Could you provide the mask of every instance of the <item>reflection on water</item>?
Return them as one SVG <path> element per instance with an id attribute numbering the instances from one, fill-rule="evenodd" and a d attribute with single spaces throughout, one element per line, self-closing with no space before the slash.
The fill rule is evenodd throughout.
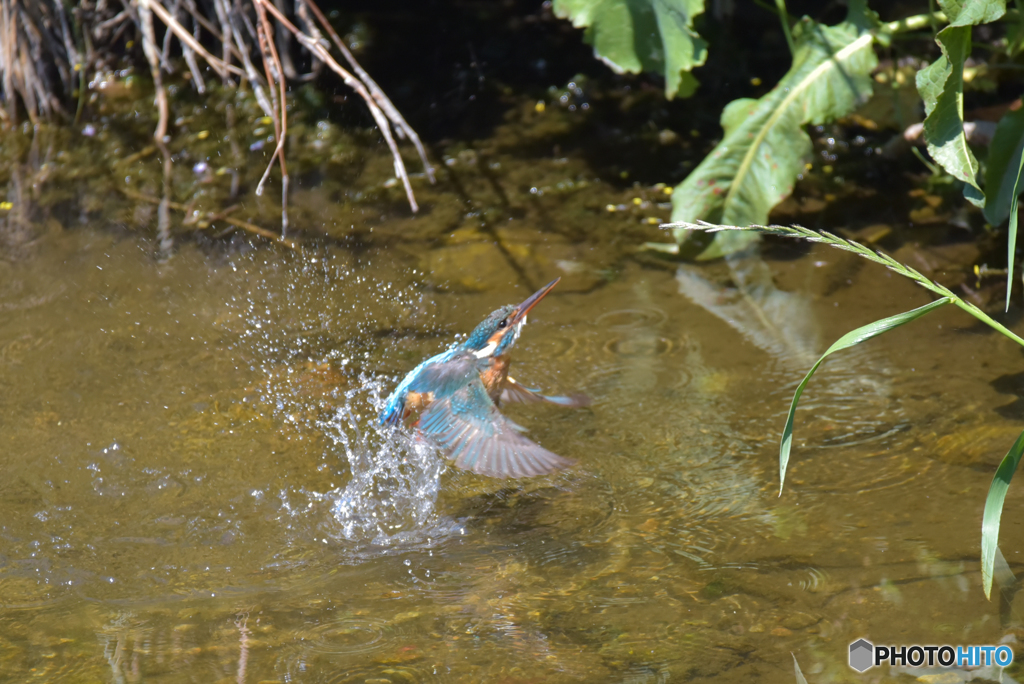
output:
<path id="1" fill-rule="evenodd" d="M 805 293 L 784 291 L 775 286 L 771 267 L 761 257 L 756 246 L 743 252 L 731 255 L 724 260 L 733 285 L 721 285 L 708 279 L 697 266 L 681 265 L 675 275 L 681 292 L 696 304 L 724 321 L 747 340 L 782 363 L 795 368 L 810 367 L 820 353 L 820 328 L 811 310 L 809 297 Z"/>
<path id="2" fill-rule="evenodd" d="M 798 447 L 819 449 L 867 446 L 874 449 L 876 471 L 866 482 L 858 466 L 851 482 L 836 468 L 828 474 L 832 487 L 842 490 L 857 486 L 860 490 L 906 484 L 922 471 L 901 457 L 885 458 L 904 445 L 908 424 L 901 403 L 891 390 L 892 367 L 875 345 L 853 347 L 831 357 L 820 367 L 804 394 L 798 409 L 800 418 L 796 441 Z M 771 265 L 762 258 L 757 245 L 723 260 L 729 284 L 716 283 L 707 269 L 682 264 L 675 274 L 682 294 L 738 332 L 743 339 L 770 355 L 771 361 L 764 373 L 776 381 L 777 412 L 770 418 L 777 425 L 783 425 L 790 400 L 799 382 L 823 352 L 821 324 L 813 310 L 810 292 L 787 292 L 776 286 Z M 807 434 L 815 436 L 811 441 L 802 436 Z"/>
<path id="3" fill-rule="evenodd" d="M 187 246 L 166 263 L 153 263 L 148 245 L 83 229 L 42 242 L 31 259 L 4 264 L 0 308 L 18 314 L 0 318 L 0 400 L 7 449 L 0 453 L 0 670 L 13 681 L 304 681 L 319 682 L 508 681 L 793 681 L 792 651 L 810 682 L 855 681 L 845 662 L 847 643 L 862 636 L 886 643 L 993 643 L 1020 629 L 1021 611 L 981 602 L 976 558 L 979 510 L 999 449 L 970 449 L 948 435 L 973 434 L 972 444 L 1001 444 L 1008 425 L 990 409 L 1006 399 L 949 358 L 984 354 L 992 378 L 1012 373 L 1019 359 L 990 339 L 959 335 L 945 318 L 941 345 L 917 343 L 937 332 L 911 326 L 826 362 L 804 397 L 787 491 L 777 498 L 777 439 L 791 392 L 806 367 L 736 329 L 735 296 L 702 269 L 681 275 L 627 265 L 617 279 L 587 293 L 555 292 L 537 309 L 514 352 L 517 378 L 557 393 L 586 391 L 594 405 L 580 412 L 516 405 L 508 410 L 539 441 L 580 464 L 542 479 L 500 482 L 448 467 L 437 450 L 408 432 L 378 426 L 374 416 L 398 377 L 502 303 L 521 300 L 526 285 L 461 296 L 435 290 L 396 255 L 379 251 L 357 259 L 337 248 L 288 255 L 262 250 L 220 256 Z M 867 270 L 848 290 L 770 295 L 782 303 L 762 310 L 793 311 L 827 340 L 885 313 L 866 305 L 878 294 Z M 1008 569 L 1020 576 L 1020 532 L 1010 519 L 1002 532 Z M 885 305 L 906 310 L 920 294 L 885 283 Z M 943 367 L 942 387 L 924 370 Z"/>

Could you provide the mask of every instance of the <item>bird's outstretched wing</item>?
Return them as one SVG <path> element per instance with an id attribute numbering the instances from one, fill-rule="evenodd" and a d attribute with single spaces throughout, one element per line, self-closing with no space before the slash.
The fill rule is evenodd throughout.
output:
<path id="1" fill-rule="evenodd" d="M 574 461 L 554 454 L 526 438 L 516 424 L 501 415 L 490 398 L 479 376 L 478 360 L 469 353 L 429 368 L 423 380 L 424 386 L 434 387 L 434 400 L 416 423 L 419 430 L 434 440 L 446 450 L 456 466 L 486 476 L 502 478 L 518 478 L 542 475 L 569 467 Z"/>
<path id="2" fill-rule="evenodd" d="M 570 408 L 578 408 L 590 405 L 590 398 L 582 394 L 575 394 L 567 396 L 549 396 L 541 394 L 539 389 L 526 386 L 518 382 L 509 376 L 505 378 L 500 399 L 502 403 L 548 403 Z"/>
<path id="3" fill-rule="evenodd" d="M 417 409 L 421 399 L 417 395 L 427 393 L 421 373 L 426 369 L 436 366 L 443 366 L 446 361 L 455 355 L 453 350 L 449 349 L 426 360 L 420 364 L 404 378 L 388 397 L 384 407 L 379 416 L 380 424 L 400 425 L 412 410 Z M 409 398 L 413 399 L 411 408 L 409 404 Z"/>

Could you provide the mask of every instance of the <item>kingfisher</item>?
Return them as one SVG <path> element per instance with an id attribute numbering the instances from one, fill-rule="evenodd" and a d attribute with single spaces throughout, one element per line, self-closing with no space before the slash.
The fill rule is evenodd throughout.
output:
<path id="1" fill-rule="evenodd" d="M 587 405 L 590 401 L 583 395 L 547 396 L 514 380 L 509 374 L 509 352 L 527 321 L 527 314 L 560 282 L 559 277 L 517 305 L 506 305 L 492 312 L 461 342 L 421 363 L 405 377 L 388 398 L 379 418 L 382 424 L 400 425 L 413 414 L 420 414 L 413 426 L 440 445 L 459 468 L 495 478 L 518 478 L 542 475 L 569 467 L 575 462 L 545 449 L 523 435 L 524 429 L 501 414 L 498 409 L 500 402 L 545 403 L 574 408 Z"/>

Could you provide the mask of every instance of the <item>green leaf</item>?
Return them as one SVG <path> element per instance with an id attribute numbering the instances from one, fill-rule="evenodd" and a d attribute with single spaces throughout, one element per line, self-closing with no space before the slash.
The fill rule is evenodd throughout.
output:
<path id="1" fill-rule="evenodd" d="M 721 117 L 724 135 L 720 143 L 673 192 L 673 221 L 709 220 L 714 222 L 741 226 L 766 223 L 771 208 L 791 193 L 797 176 L 804 170 L 804 159 L 812 151 L 812 142 L 802 126 L 828 122 L 848 113 L 872 93 L 871 72 L 878 62 L 872 48 L 872 34 L 851 20 L 829 28 L 805 18 L 794 29 L 795 54 L 792 67 L 773 90 L 759 99 L 741 99 L 728 104 Z M 739 250 L 757 239 L 753 233 L 721 233 L 701 258 L 711 258 Z M 676 240 L 682 242 L 688 238 L 689 230 L 673 230 Z"/>
<path id="2" fill-rule="evenodd" d="M 1020 163 L 1021 154 L 1024 149 L 1024 107 L 1005 114 L 999 122 L 989 147 L 985 173 L 985 190 L 986 200 L 984 212 L 987 221 L 994 226 L 999 226 L 1008 218 L 1011 201 L 1017 181 L 1016 172 Z"/>
<path id="3" fill-rule="evenodd" d="M 987 598 L 990 598 L 993 576 L 993 571 L 998 542 L 998 536 L 1003 505 L 1010 482 L 1020 462 L 1024 447 L 1024 432 L 1017 439 L 998 467 L 987 495 L 983 516 L 981 548 L 981 565 L 984 591 Z"/>
<path id="4" fill-rule="evenodd" d="M 576 28 L 586 28 L 585 40 L 594 47 L 595 55 L 618 73 L 647 71 L 664 74 L 666 97 L 689 97 L 699 84 L 689 72 L 706 60 L 706 43 L 693 29 L 693 19 L 704 11 L 704 0 L 554 0 L 554 10 L 557 17 L 570 19 Z"/>
<path id="5" fill-rule="evenodd" d="M 1006 13 L 1006 0 L 939 0 L 939 4 L 942 10 L 947 16 L 950 26 L 964 26 L 981 24 L 996 21 Z"/>
<path id="6" fill-rule="evenodd" d="M 986 197 L 984 212 L 988 223 L 997 226 L 1009 216 L 1007 266 L 1006 310 L 1008 310 L 1012 288 L 1017 230 L 1017 203 L 1021 188 L 1021 177 L 1024 170 L 1024 108 L 1009 112 L 1000 120 L 990 145 L 986 169 L 985 193 Z"/>
<path id="7" fill-rule="evenodd" d="M 943 297 L 919 308 L 879 320 L 851 331 L 839 339 L 825 352 L 808 372 L 796 389 L 788 414 L 781 441 L 779 461 L 780 469 L 780 496 L 782 490 L 791 450 L 793 426 L 796 408 L 800 398 L 808 382 L 817 369 L 830 354 L 851 347 L 916 319 L 939 307 L 951 302 L 951 298 Z"/>
<path id="8" fill-rule="evenodd" d="M 1020 189 L 1020 182 L 1022 173 L 1024 173 L 1024 157 L 1018 167 L 1017 178 L 1015 185 L 1011 202 L 1009 223 L 1008 230 L 1008 248 L 1007 278 L 1005 312 L 1008 311 L 1012 291 L 1013 275 L 1016 242 L 1018 223 L 1018 200 Z"/>
<path id="9" fill-rule="evenodd" d="M 924 135 L 930 156 L 954 177 L 965 183 L 964 194 L 967 199 L 979 207 L 984 206 L 984 195 L 977 183 L 979 167 L 977 160 L 968 145 L 966 135 L 963 129 L 963 65 L 970 51 L 971 26 L 950 26 L 937 33 L 936 40 L 942 51 L 942 56 L 931 65 L 919 71 L 916 78 L 917 87 L 925 105 Z"/>
<path id="10" fill-rule="evenodd" d="M 971 26 L 994 21 L 1005 15 L 1006 0 L 940 0 L 940 4 L 950 24 L 935 36 L 943 55 L 931 65 L 919 71 L 916 78 L 917 87 L 925 106 L 924 135 L 929 154 L 951 175 L 965 183 L 964 196 L 976 206 L 985 207 L 986 197 L 977 183 L 979 165 L 967 142 L 963 127 L 963 67 L 971 48 Z"/>

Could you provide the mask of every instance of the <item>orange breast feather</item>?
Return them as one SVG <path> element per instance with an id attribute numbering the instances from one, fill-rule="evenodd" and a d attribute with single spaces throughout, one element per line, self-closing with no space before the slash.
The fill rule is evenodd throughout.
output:
<path id="1" fill-rule="evenodd" d="M 414 413 L 419 413 L 426 409 L 432 402 L 434 398 L 433 392 L 428 392 L 420 393 L 409 391 L 406 396 L 405 401 L 403 418 L 407 418 Z"/>
<path id="2" fill-rule="evenodd" d="M 481 373 L 481 379 L 488 393 L 492 400 L 497 405 L 500 398 L 505 380 L 508 375 L 510 362 L 508 356 L 501 356 L 492 359 L 489 367 Z"/>

